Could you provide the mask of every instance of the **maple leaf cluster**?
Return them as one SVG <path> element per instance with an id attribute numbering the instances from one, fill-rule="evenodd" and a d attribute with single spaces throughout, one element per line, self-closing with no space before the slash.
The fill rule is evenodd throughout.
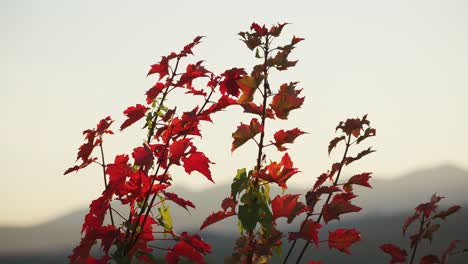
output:
<path id="1" fill-rule="evenodd" d="M 64 175 L 68 174 L 72 172 L 76 172 L 86 167 L 91 164 L 97 160 L 97 158 L 91 156 L 93 151 L 96 147 L 101 145 L 103 141 L 103 134 L 113 134 L 113 131 L 108 129 L 114 121 L 108 116 L 101 120 L 100 120 L 95 129 L 88 129 L 82 132 L 85 137 L 85 141 L 79 148 L 76 161 L 80 161 L 80 164 L 74 166 L 68 169 L 64 173 Z"/>
<path id="2" fill-rule="evenodd" d="M 202 224 L 201 229 L 231 216 L 237 216 L 241 232 L 231 261 L 238 262 L 267 261 L 273 254 L 273 249 L 278 249 L 281 245 L 282 232 L 277 229 L 276 222 L 277 218 L 286 217 L 290 223 L 298 214 L 305 213 L 307 209 L 304 204 L 297 202 L 299 195 L 293 196 L 277 197 L 271 200 L 269 196 L 270 184 L 275 184 L 282 188 L 287 190 L 287 181 L 300 171 L 294 166 L 289 153 L 284 153 L 280 161 L 271 161 L 267 162 L 265 149 L 274 145 L 278 151 L 287 151 L 286 144 L 290 144 L 306 132 L 296 128 L 287 130 L 283 129 L 275 132 L 268 145 L 266 128 L 267 121 L 278 119 L 287 119 L 291 111 L 301 107 L 305 98 L 300 96 L 302 89 L 297 88 L 298 82 L 283 83 L 276 90 L 270 86 L 269 77 L 273 70 L 284 71 L 296 65 L 297 61 L 290 60 L 289 56 L 297 44 L 303 39 L 295 37 L 286 45 L 271 47 L 273 41 L 279 37 L 286 23 L 274 25 L 269 28 L 264 25 L 253 23 L 248 31 L 238 33 L 249 49 L 255 51 L 255 56 L 262 62 L 253 66 L 249 74 L 244 68 L 233 68 L 223 73 L 220 82 L 220 90 L 223 95 L 233 99 L 246 113 L 255 115 L 249 122 L 240 124 L 232 135 L 233 139 L 231 152 L 248 143 L 255 142 L 258 148 L 256 166 L 249 170 L 245 168 L 239 170 L 231 186 L 231 196 L 226 198 L 222 204 L 228 203 L 232 206 L 227 207 L 222 205 L 222 209 L 209 215 Z"/>
<path id="3" fill-rule="evenodd" d="M 285 258 L 283 264 L 287 261 L 298 240 L 306 240 L 303 249 L 298 259 L 298 262 L 311 242 L 318 248 L 320 242 L 327 241 L 330 249 L 334 248 L 347 254 L 351 254 L 350 247 L 355 243 L 361 240 L 360 232 L 355 229 L 347 229 L 339 228 L 328 233 L 328 239 L 324 240 L 320 240 L 318 235 L 320 230 L 323 226 L 321 223 L 322 218 L 325 225 L 334 220 L 340 220 L 340 216 L 349 213 L 355 213 L 360 212 L 362 208 L 353 204 L 352 200 L 358 196 L 353 193 L 353 189 L 355 185 L 372 188 L 369 183 L 372 173 L 368 172 L 359 173 L 349 178 L 347 181 L 339 182 L 344 167 L 350 165 L 349 161 L 352 157 L 348 154 L 351 146 L 356 145 L 369 137 L 375 135 L 376 131 L 371 127 L 366 115 L 361 118 L 349 119 L 344 122 L 340 122 L 337 128 L 343 134 L 331 140 L 329 145 L 328 152 L 330 154 L 340 142 L 344 142 L 345 147 L 343 156 L 340 162 L 334 163 L 328 171 L 318 176 L 313 186 L 305 195 L 305 205 L 295 201 L 295 204 L 288 203 L 289 208 L 295 208 L 291 212 L 293 216 L 302 211 L 306 212 L 306 218 L 302 222 L 298 232 L 290 232 L 288 240 L 293 241 Z M 366 155 L 358 154 L 352 161 L 358 160 Z M 317 211 L 316 206 L 321 203 L 321 208 Z M 315 220 L 311 219 L 314 215 L 318 216 Z M 373 131 L 370 134 L 365 131 Z M 369 151 L 368 155 L 374 151 Z M 301 210 L 296 209 L 300 206 Z M 318 263 L 313 261 L 309 263 Z"/>
<path id="4" fill-rule="evenodd" d="M 157 81 L 146 93 L 145 101 L 126 108 L 123 112 L 125 119 L 119 127 L 122 131 L 144 119 L 143 129 L 147 130 L 146 138 L 140 146 L 135 147 L 130 155 L 125 154 L 117 155 L 112 163 L 105 164 L 102 138 L 104 134 L 114 134 L 109 128 L 114 121 L 109 116 L 99 122 L 96 128 L 84 131 L 85 143 L 79 148 L 78 155 L 79 164 L 66 170 L 64 174 L 79 170 L 94 162 L 102 166 L 105 188 L 100 197 L 93 201 L 83 223 L 81 242 L 73 251 L 69 258 L 71 263 L 108 263 L 111 259 L 117 262 L 130 262 L 135 258 L 144 262 L 152 262 L 154 249 L 161 249 L 165 254 L 165 260 L 169 263 L 177 263 L 184 258 L 199 263 L 205 263 L 203 256 L 211 252 L 211 247 L 197 234 L 191 235 L 186 232 L 177 233 L 172 223 L 169 204 L 171 202 L 187 210 L 196 207 L 193 203 L 170 191 L 172 184 L 171 167 L 181 166 L 189 175 L 196 171 L 213 183 L 210 165 L 214 164 L 194 143 L 194 138 L 201 137 L 200 122 L 211 122 L 211 115 L 237 103 L 236 99 L 224 92 L 226 84 L 226 76 L 231 76 L 229 70 L 218 76 L 205 68 L 202 61 L 187 64 L 184 71 L 180 71 L 183 59 L 193 54 L 192 49 L 201 42 L 202 37 L 197 37 L 178 53 L 174 52 L 162 57 L 159 62 L 151 66 L 147 76 L 157 75 Z M 174 90 L 184 91 L 192 100 L 203 98 L 202 104 L 186 111 L 167 105 L 167 99 Z M 98 241 L 101 246 L 103 255 L 98 259 L 90 255 L 91 249 Z M 171 240 L 175 243 L 171 246 L 162 248 L 154 244 L 160 234 L 164 240 Z M 127 206 L 127 213 L 117 212 L 112 206 L 113 202 Z M 90 155 L 97 146 L 102 150 L 101 160 Z M 105 223 L 107 213 L 111 221 L 110 226 Z M 113 219 L 118 214 L 121 220 Z"/>
<path id="5" fill-rule="evenodd" d="M 358 144 L 377 133 L 375 129 L 370 127 L 366 116 L 341 122 L 336 128 L 344 133 L 330 142 L 329 153 L 343 140 L 346 144 L 346 152 L 342 160 L 332 166 L 332 170 L 320 176 L 315 183 L 313 188 L 305 195 L 305 202 L 300 201 L 301 194 L 283 194 L 270 199 L 270 184 L 276 184 L 284 190 L 288 189 L 287 182 L 291 177 L 300 172 L 293 164 L 286 145 L 294 143 L 297 138 L 307 133 L 298 128 L 282 129 L 273 134 L 269 144 L 267 144 L 267 123 L 277 119 L 288 120 L 292 111 L 301 107 L 305 98 L 300 96 L 302 89 L 297 88 L 298 82 L 281 83 L 276 90 L 270 83 L 271 70 L 284 71 L 296 65 L 297 61 L 288 59 L 296 44 L 304 39 L 295 37 L 287 44 L 283 46 L 271 47 L 272 42 L 278 38 L 287 23 L 274 25 L 270 28 L 253 23 L 249 31 L 239 33 L 243 41 L 262 63 L 255 65 L 249 75 L 244 69 L 234 68 L 225 73 L 221 82 L 222 93 L 236 99 L 237 104 L 243 108 L 245 113 L 255 115 L 248 123 L 241 123 L 232 135 L 233 139 L 231 152 L 252 141 L 257 147 L 256 166 L 249 170 L 245 168 L 239 169 L 231 186 L 231 196 L 225 199 L 233 202 L 231 210 L 224 208 L 208 216 L 202 224 L 201 229 L 229 217 L 237 215 L 240 229 L 240 236 L 236 243 L 235 251 L 231 260 L 235 262 L 246 263 L 269 260 L 273 254 L 273 250 L 281 245 L 281 239 L 285 235 L 277 228 L 277 221 L 284 217 L 289 225 L 301 214 L 307 215 L 298 232 L 291 232 L 288 237 L 290 241 L 304 240 L 319 245 L 318 231 L 323 225 L 319 222 L 323 219 L 326 225 L 331 221 L 340 219 L 340 215 L 353 212 L 359 212 L 361 208 L 353 204 L 351 200 L 356 197 L 353 192 L 353 186 L 358 185 L 370 187 L 369 180 L 372 174 L 368 172 L 355 175 L 342 185 L 337 182 L 343 166 L 347 166 L 373 152 L 371 148 L 362 151 L 355 156 L 347 156 L 347 150 L 351 145 Z M 354 229 L 338 229 L 329 233 L 328 243 L 329 247 L 350 254 L 349 247 L 360 240 L 360 233 Z M 284 152 L 280 161 L 267 161 L 266 148 L 274 145 L 278 151 Z M 323 196 L 328 196 L 320 212 L 320 217 L 316 220 L 308 219 L 313 215 L 317 203 Z M 327 180 L 332 184 L 324 185 Z"/>
<path id="6" fill-rule="evenodd" d="M 411 257 L 408 256 L 408 252 L 405 249 L 391 243 L 384 244 L 379 247 L 383 252 L 391 256 L 390 263 L 407 263 L 409 257 L 412 264 L 415 258 L 418 245 L 424 240 L 428 240 L 432 242 L 434 234 L 441 227 L 440 220 L 445 221 L 447 217 L 457 212 L 462 208 L 458 205 L 454 205 L 445 210 L 441 211 L 438 210 L 438 204 L 444 197 L 433 194 L 431 197 L 429 202 L 420 204 L 414 209 L 414 213 L 405 219 L 402 229 L 403 235 L 406 235 L 407 230 L 415 221 L 419 222 L 419 226 L 416 232 L 409 236 L 411 251 L 412 249 Z M 442 254 L 440 257 L 433 254 L 425 255 L 420 258 L 420 264 L 447 264 L 449 256 L 454 254 L 458 240 L 453 240 Z"/>
<path id="7" fill-rule="evenodd" d="M 338 228 L 329 231 L 326 238 L 319 238 L 320 230 L 332 221 L 339 221 L 344 214 L 361 212 L 362 208 L 354 204 L 354 188 L 358 186 L 370 188 L 371 172 L 358 173 L 344 181 L 340 178 L 344 168 L 374 152 L 371 146 L 350 155 L 351 146 L 358 146 L 367 139 L 376 135 L 376 130 L 370 126 L 367 116 L 351 118 L 339 123 L 335 130 L 341 133 L 328 143 L 328 155 L 338 148 L 343 147 L 343 157 L 318 177 L 306 195 L 288 193 L 288 180 L 300 172 L 294 165 L 287 148 L 307 132 L 298 128 L 282 129 L 270 134 L 268 128 L 271 122 L 290 119 L 294 110 L 301 108 L 305 100 L 298 82 L 289 82 L 276 85 L 270 84 L 273 71 L 283 72 L 295 66 L 298 61 L 289 58 L 292 52 L 303 39 L 295 36 L 284 45 L 274 46 L 287 23 L 280 23 L 270 27 L 253 23 L 248 31 L 238 33 L 241 39 L 261 62 L 248 71 L 235 66 L 217 75 L 207 69 L 202 60 L 189 62 L 194 50 L 204 37 L 198 36 L 178 52 L 171 52 L 150 67 L 147 76 L 156 77 L 154 84 L 145 92 L 143 100 L 126 108 L 123 112 L 124 119 L 118 128 L 128 133 L 127 128 L 139 124 L 145 132 L 142 143 L 135 146 L 129 154 L 116 155 L 111 163 L 105 163 L 103 136 L 114 133 L 109 129 L 115 121 L 109 116 L 99 121 L 95 128 L 83 131 L 85 140 L 78 150 L 76 165 L 66 170 L 64 174 L 78 171 L 92 164 L 101 165 L 104 181 L 104 190 L 90 205 L 82 226 L 81 240 L 69 257 L 70 263 L 155 263 L 157 257 L 173 264 L 187 260 L 196 263 L 205 263 L 204 256 L 212 252 L 211 246 L 203 240 L 200 234 L 177 230 L 172 221 L 171 205 L 176 205 L 188 211 L 196 208 L 195 204 L 173 192 L 173 168 L 179 166 L 189 175 L 195 173 L 214 183 L 211 167 L 214 163 L 196 144 L 202 136 L 201 123 L 212 122 L 212 115 L 231 106 L 239 106 L 249 117 L 249 122 L 241 122 L 232 134 L 231 153 L 248 144 L 256 144 L 255 166 L 238 169 L 231 185 L 230 195 L 221 202 L 221 209 L 209 215 L 200 225 L 200 231 L 229 217 L 237 217 L 240 232 L 232 256 L 225 258 L 229 263 L 268 263 L 273 255 L 281 251 L 282 238 L 288 237 L 290 248 L 282 260 L 285 264 L 298 241 L 305 242 L 296 262 L 300 262 L 307 248 L 312 243 L 317 247 L 326 242 L 329 248 L 351 255 L 351 247 L 362 239 L 357 229 Z M 413 215 L 406 220 L 403 229 L 403 234 L 415 220 L 421 221 L 419 231 L 410 237 L 413 257 L 418 244 L 424 239 L 431 239 L 440 226 L 435 220 L 442 220 L 459 210 L 460 206 L 453 206 L 444 211 L 436 211 L 441 197 L 434 195 L 429 202 L 417 206 Z M 391 263 L 406 262 L 407 251 L 391 244 L 384 244 L 380 249 L 392 257 Z M 447 263 L 448 256 L 454 253 L 458 241 L 453 241 L 441 257 L 434 255 L 423 256 L 420 263 Z M 176 92 L 185 94 L 190 101 L 198 103 L 195 107 L 186 109 L 180 104 L 171 106 L 167 100 Z M 292 225 L 299 216 L 304 216 L 295 232 L 283 233 L 279 228 L 280 220 Z M 282 188 L 282 194 L 272 198 L 270 194 L 271 186 Z M 281 152 L 281 160 L 271 160 L 269 150 Z M 96 256 L 91 253 L 97 244 L 101 252 Z M 116 203 L 125 208 L 123 212 L 116 211 Z M 101 155 L 93 155 L 96 148 L 100 149 Z M 319 261 L 308 261 L 309 264 L 323 263 Z"/>

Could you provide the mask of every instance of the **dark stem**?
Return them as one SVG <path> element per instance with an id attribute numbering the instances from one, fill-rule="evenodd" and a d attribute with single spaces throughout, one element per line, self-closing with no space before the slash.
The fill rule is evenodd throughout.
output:
<path id="1" fill-rule="evenodd" d="M 103 174 L 105 188 L 107 189 L 108 185 L 106 177 L 106 165 L 105 161 L 103 148 L 102 144 L 102 140 L 100 144 L 99 144 L 101 155 L 102 162 L 101 163 Z M 115 226 L 114 221 L 113 215 L 112 208 L 111 204 L 109 202 L 109 212 L 111 223 L 114 227 Z"/>
<path id="2" fill-rule="evenodd" d="M 171 85 L 168 85 L 163 93 L 163 95 L 156 111 L 156 114 L 152 122 L 151 126 L 150 131 L 148 131 L 147 143 L 149 144 L 151 142 L 157 122 L 158 114 L 161 109 L 169 91 Z M 171 76 L 169 79 L 168 84 L 172 83 L 173 80 L 176 75 L 176 72 L 179 65 L 180 58 L 177 58 L 175 68 L 172 72 Z M 125 241 L 127 240 L 129 235 L 131 235 L 131 239 L 130 240 L 133 238 L 136 227 L 135 228 L 131 230 L 127 228 L 124 240 Z M 145 198 L 145 200 L 144 204 L 145 206 L 150 196 L 149 192 Z M 140 215 L 144 212 L 144 205 L 138 217 L 138 222 L 142 216 Z M 131 219 L 131 212 L 130 212 L 128 218 L 130 222 Z M 153 179 L 150 190 L 151 190 L 152 187 L 154 183 L 154 179 Z"/>
<path id="3" fill-rule="evenodd" d="M 140 226 L 144 229 L 144 223 L 145 225 L 149 212 L 145 210 L 148 208 L 151 210 L 152 205 L 154 203 L 155 197 L 158 195 L 154 194 L 151 201 L 149 205 L 148 204 L 149 197 L 151 196 L 151 191 L 154 185 L 155 179 L 159 172 L 161 165 L 165 158 L 165 155 L 167 155 L 167 151 L 169 146 L 170 138 L 172 134 L 173 128 L 173 126 L 171 126 L 170 135 L 165 145 L 161 159 L 158 162 L 158 166 L 156 170 L 155 174 L 152 180 L 150 187 L 143 203 L 143 205 L 141 209 L 130 236 L 130 242 L 128 248 L 128 252 L 131 249 L 138 239 L 141 233 L 136 234 L 137 232 L 137 227 Z M 144 216 L 145 214 L 142 225 L 139 224 L 140 220 L 144 213 Z M 161 178 L 160 182 L 162 182 L 162 180 L 169 167 L 168 165 L 165 172 Z"/>
<path id="4" fill-rule="evenodd" d="M 113 208 L 110 209 L 113 211 L 125 221 L 128 221 L 128 219 L 127 219 L 123 216 L 116 210 Z"/>
<path id="5" fill-rule="evenodd" d="M 168 85 L 163 93 L 163 97 L 162 95 L 161 101 L 156 111 L 156 116 L 155 116 L 153 121 L 149 132 L 148 131 L 148 136 L 147 140 L 148 144 L 150 143 L 153 136 L 157 121 L 159 111 L 160 111 L 162 107 L 171 86 L 172 85 Z M 177 58 L 175 67 L 173 73 L 172 71 L 172 75 L 169 80 L 168 83 L 171 84 L 173 80 L 176 75 L 177 70 L 179 65 L 180 58 Z"/>
<path id="6" fill-rule="evenodd" d="M 142 225 L 143 227 L 146 222 L 147 218 L 150 213 L 155 200 L 157 194 L 154 194 L 151 201 L 150 200 L 149 206 L 147 203 L 149 199 L 151 190 L 154 185 L 155 177 L 153 177 L 150 187 L 150 190 L 145 198 L 144 202 L 136 223 L 140 223 L 139 222 L 143 214 L 145 214 Z M 172 136 L 173 126 L 171 128 L 168 141 L 166 143 L 162 157 L 162 159 L 158 162 L 158 166 L 156 170 L 155 175 L 156 176 L 158 175 L 161 163 L 164 159 L 164 155 L 167 155 L 167 151 L 168 149 L 171 136 Z M 136 244 L 141 233 L 135 234 L 137 226 L 135 226 L 130 237 L 130 242 L 127 251 L 128 251 Z M 209 101 L 211 97 L 214 92 L 214 89 L 212 89 L 209 95 L 205 99 L 204 103 L 197 113 L 198 116 L 204 109 Z M 163 181 L 164 177 L 167 173 L 172 163 L 169 163 L 166 168 L 160 180 L 160 185 Z M 186 133 L 183 138 L 188 137 Z M 146 213 L 145 211 L 146 208 Z"/>
<path id="7" fill-rule="evenodd" d="M 284 264 L 288 262 L 287 261 L 291 253 L 297 242 L 297 240 L 294 240 L 289 249 L 287 254 L 282 263 Z M 306 218 L 305 219 L 301 224 L 299 231 L 300 229 L 300 233 L 301 232 L 305 224 L 310 217 L 311 215 L 312 214 L 308 213 Z"/>
<path id="8" fill-rule="evenodd" d="M 412 264 L 414 260 L 416 253 L 422 231 L 424 223 L 425 217 L 423 213 L 420 221 L 420 225 L 419 229 L 418 238 L 412 252 L 411 261 L 410 259 L 410 264 Z"/>
<path id="9" fill-rule="evenodd" d="M 336 179 L 335 180 L 333 184 L 335 186 L 337 186 L 339 178 L 340 177 L 349 148 L 351 145 L 350 143 L 351 139 L 351 135 L 349 135 L 347 141 L 345 150 L 341 161 L 340 164 Z M 319 224 L 323 216 L 324 210 L 324 206 L 329 204 L 330 200 L 332 196 L 332 193 L 330 193 L 327 198 L 325 203 L 321 210 L 320 214 L 318 218 L 315 222 Z M 300 261 L 302 258 L 307 248 L 310 244 L 310 243 L 308 240 L 302 249 L 300 254 L 296 262 L 296 264 L 300 263 Z"/>
<path id="10" fill-rule="evenodd" d="M 261 120 L 261 124 L 262 130 L 260 136 L 260 140 L 257 144 L 258 146 L 258 150 L 256 166 L 255 168 L 256 172 L 260 171 L 261 167 L 263 152 L 265 132 L 266 115 L 267 105 L 267 101 L 270 90 L 268 79 L 268 74 L 267 61 L 269 53 L 269 39 L 270 38 L 266 37 L 265 51 L 264 60 L 264 73 L 263 94 L 262 92 L 263 100 L 263 106 Z M 249 264 L 253 263 L 254 254 L 254 250 L 251 250 L 247 256 L 247 260 Z M 254 188 L 257 189 L 258 187 L 258 178 L 254 178 Z M 249 241 L 252 241 L 253 237 L 253 230 L 249 234 Z"/>

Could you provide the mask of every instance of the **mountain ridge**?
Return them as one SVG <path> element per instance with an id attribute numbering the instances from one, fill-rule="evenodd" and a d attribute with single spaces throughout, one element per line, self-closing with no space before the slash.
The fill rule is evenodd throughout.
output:
<path id="1" fill-rule="evenodd" d="M 359 196 L 355 199 L 355 204 L 363 208 L 363 212 L 356 215 L 350 214 L 343 217 L 347 221 L 361 221 L 365 218 L 380 217 L 379 219 L 387 219 L 411 210 L 419 203 L 426 202 L 435 191 L 440 195 L 448 197 L 440 202 L 442 208 L 454 204 L 468 205 L 468 171 L 452 165 L 443 165 L 427 169 L 415 170 L 400 177 L 389 180 L 375 179 L 370 181 L 374 189 L 362 188 L 356 188 L 356 192 Z M 26 227 L 16 227 L 0 226 L 0 255 L 20 255 L 53 251 L 62 248 L 70 249 L 79 242 L 82 220 L 89 209 L 84 208 L 61 216 L 49 221 Z M 191 191 L 184 188 L 171 189 L 185 199 L 192 200 L 197 206 L 197 210 L 192 210 L 187 218 L 187 211 L 174 205 L 171 209 L 175 226 L 180 230 L 198 230 L 203 219 L 213 212 L 219 210 L 222 199 L 227 196 L 230 191 L 230 185 L 223 185 L 202 191 Z M 203 231 L 203 233 L 215 233 L 219 236 L 230 235 L 237 233 L 236 219 L 234 217 L 220 222 Z M 292 187 L 287 190 L 288 193 L 299 193 L 304 194 L 307 188 L 298 188 Z M 41 243 L 45 238 L 47 243 Z"/>

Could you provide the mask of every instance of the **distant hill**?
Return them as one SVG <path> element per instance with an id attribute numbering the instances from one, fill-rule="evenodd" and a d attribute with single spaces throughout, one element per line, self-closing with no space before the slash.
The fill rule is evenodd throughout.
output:
<path id="1" fill-rule="evenodd" d="M 387 258 L 376 247 L 385 242 L 398 242 L 401 237 L 401 225 L 407 214 L 419 203 L 427 201 L 434 192 L 447 197 L 441 204 L 441 208 L 450 204 L 458 204 L 465 205 L 461 212 L 448 221 L 436 235 L 434 246 L 438 248 L 437 252 L 441 252 L 451 238 L 468 240 L 468 209 L 468 172 L 453 166 L 439 166 L 439 167 L 412 172 L 392 180 L 372 180 L 373 189 L 361 188 L 356 190 L 358 197 L 354 203 L 364 208 L 362 214 L 343 216 L 343 221 L 335 223 L 341 226 L 350 226 L 355 227 L 363 232 L 363 241 L 353 248 L 353 258 L 340 258 L 340 254 L 317 253 L 327 263 L 349 263 L 351 259 L 357 263 L 386 263 Z M 0 227 L 0 263 L 62 263 L 67 262 L 65 258 L 79 241 L 82 221 L 88 209 L 83 209 L 58 218 L 52 221 L 38 225 L 24 228 L 12 227 Z M 230 192 L 230 186 L 219 186 L 200 192 L 193 192 L 188 190 L 174 188 L 173 190 L 183 197 L 192 201 L 198 206 L 196 210 L 188 212 L 175 206 L 172 209 L 175 225 L 180 230 L 191 230 L 196 231 L 205 217 L 220 208 L 219 202 Z M 227 254 L 231 251 L 237 229 L 236 220 L 231 218 L 214 225 L 201 233 L 208 241 L 214 242 L 214 253 L 211 257 L 217 264 L 220 257 Z M 293 193 L 305 193 L 306 189 L 296 189 L 292 188 L 287 191 Z M 313 260 L 313 254 L 316 250 L 310 250 L 308 259 Z M 377 262 L 368 262 L 369 258 L 375 258 Z M 450 262 L 453 263 L 467 263 L 468 255 L 464 262 Z"/>

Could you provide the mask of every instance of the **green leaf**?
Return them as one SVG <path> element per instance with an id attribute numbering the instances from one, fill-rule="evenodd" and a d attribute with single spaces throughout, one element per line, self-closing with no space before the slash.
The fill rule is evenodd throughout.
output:
<path id="1" fill-rule="evenodd" d="M 260 211 L 258 207 L 246 204 L 244 205 L 239 206 L 239 209 L 238 218 L 241 224 L 243 229 L 250 233 L 251 232 L 253 232 L 258 221 L 260 216 Z"/>
<path id="2" fill-rule="evenodd" d="M 240 200 L 244 204 L 239 206 L 239 211 L 238 218 L 240 221 L 244 230 L 251 233 L 255 229 L 256 225 L 260 220 L 262 213 L 263 205 L 260 197 L 261 193 L 255 189 L 251 189 L 247 192 L 243 194 Z"/>
<path id="3" fill-rule="evenodd" d="M 236 202 L 237 200 L 237 195 L 247 188 L 248 184 L 249 184 L 247 175 L 246 170 L 244 167 L 243 169 L 239 169 L 237 170 L 237 174 L 234 179 L 232 184 L 231 185 L 231 195 Z"/>
<path id="4" fill-rule="evenodd" d="M 165 228 L 165 230 L 169 231 L 172 230 L 173 225 L 171 216 L 170 209 L 168 206 L 162 205 L 158 210 L 160 214 L 160 218 L 158 218 L 158 220 L 159 224 Z"/>
<path id="5" fill-rule="evenodd" d="M 268 202 L 269 203 L 271 202 L 270 189 L 270 185 L 271 184 L 267 183 L 261 187 L 261 190 L 263 194 Z"/>

